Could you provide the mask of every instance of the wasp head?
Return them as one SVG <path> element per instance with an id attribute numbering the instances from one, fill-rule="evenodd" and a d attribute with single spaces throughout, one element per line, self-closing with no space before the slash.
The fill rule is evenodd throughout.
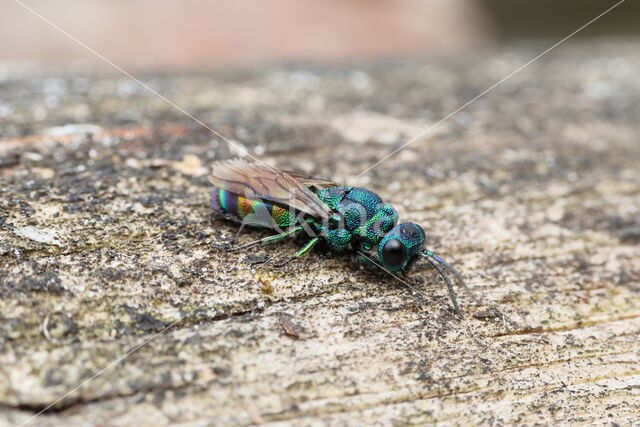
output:
<path id="1" fill-rule="evenodd" d="M 393 272 L 398 272 L 409 269 L 416 259 L 425 243 L 425 232 L 418 224 L 407 222 L 398 225 L 385 234 L 378 244 L 378 257 L 383 266 Z"/>

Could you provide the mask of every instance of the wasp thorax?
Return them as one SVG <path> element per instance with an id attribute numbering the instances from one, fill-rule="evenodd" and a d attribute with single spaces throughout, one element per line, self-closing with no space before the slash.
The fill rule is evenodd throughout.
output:
<path id="1" fill-rule="evenodd" d="M 379 243 L 378 248 L 378 255 L 379 259 L 384 266 L 393 272 L 403 270 L 417 256 L 425 241 L 425 234 L 423 229 L 418 224 L 408 222 L 399 224 L 386 234 Z"/>

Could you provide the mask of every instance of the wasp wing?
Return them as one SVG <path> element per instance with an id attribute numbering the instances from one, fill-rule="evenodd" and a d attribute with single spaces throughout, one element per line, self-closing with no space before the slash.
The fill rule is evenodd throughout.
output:
<path id="1" fill-rule="evenodd" d="M 341 186 L 341 184 L 322 178 L 307 175 L 294 171 L 289 171 L 283 172 L 299 181 L 307 187 L 310 187 L 314 189 L 319 190 L 324 188 L 335 187 Z"/>
<path id="2" fill-rule="evenodd" d="M 213 172 L 208 181 L 216 187 L 243 197 L 251 199 L 258 199 L 289 207 L 301 212 L 323 219 L 328 219 L 333 213 L 330 208 L 319 199 L 304 183 L 285 172 L 261 164 L 251 163 L 239 159 L 219 162 L 213 164 Z"/>

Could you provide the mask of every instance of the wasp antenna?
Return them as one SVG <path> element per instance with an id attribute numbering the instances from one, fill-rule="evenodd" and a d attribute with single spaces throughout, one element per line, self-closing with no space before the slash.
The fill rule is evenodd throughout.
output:
<path id="1" fill-rule="evenodd" d="M 459 283 L 465 290 L 465 291 L 477 304 L 481 305 L 481 303 L 475 292 L 472 291 L 467 285 L 461 273 L 450 264 L 443 259 L 439 256 L 428 250 L 424 250 L 422 255 L 430 258 L 443 266 L 452 273 L 456 278 Z"/>
<path id="2" fill-rule="evenodd" d="M 433 258 L 433 254 L 429 251 L 421 251 L 421 256 L 425 259 L 434 267 L 441 277 L 445 282 L 447 286 L 449 295 L 456 312 L 461 319 L 463 316 L 462 312 L 458 304 L 454 289 L 452 284 L 449 278 L 442 268 L 439 264 L 440 260 Z M 454 275 L 458 278 L 459 272 L 457 275 L 454 271 Z"/>
<path id="3" fill-rule="evenodd" d="M 400 282 L 404 284 L 407 288 L 413 292 L 415 292 L 424 298 L 426 296 L 421 292 L 402 279 L 392 272 L 361 251 L 355 251 L 360 255 L 379 268 L 390 275 L 395 279 Z"/>

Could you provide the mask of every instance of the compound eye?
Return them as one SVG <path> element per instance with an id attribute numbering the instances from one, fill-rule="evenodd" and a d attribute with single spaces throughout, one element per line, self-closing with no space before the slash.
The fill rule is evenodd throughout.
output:
<path id="1" fill-rule="evenodd" d="M 404 260 L 406 254 L 406 250 L 404 246 L 398 239 L 392 238 L 387 241 L 384 246 L 382 251 L 382 255 L 384 263 L 390 266 L 397 266 L 401 264 Z"/>

